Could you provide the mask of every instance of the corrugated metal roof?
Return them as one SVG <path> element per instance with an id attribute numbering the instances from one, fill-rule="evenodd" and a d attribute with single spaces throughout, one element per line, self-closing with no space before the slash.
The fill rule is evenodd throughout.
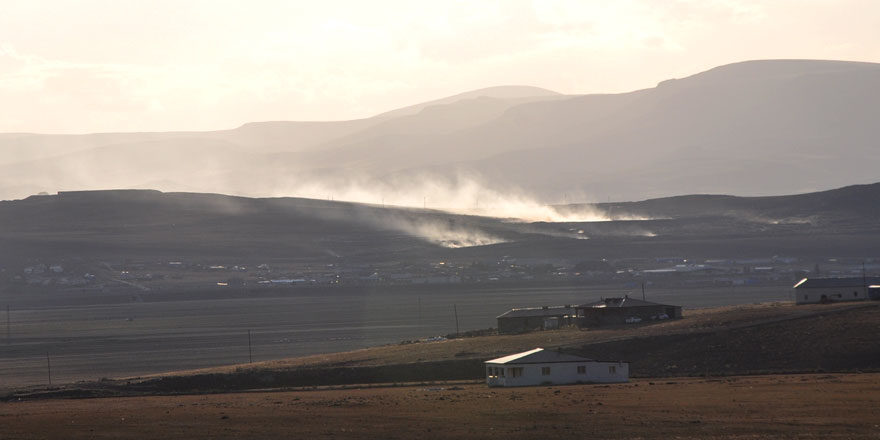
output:
<path id="1" fill-rule="evenodd" d="M 862 287 L 866 284 L 870 285 L 875 284 L 880 284 L 880 277 L 869 277 L 865 278 L 861 277 L 851 277 L 847 278 L 805 278 L 793 286 L 795 289 L 806 288 L 824 288 L 847 287 Z"/>
<path id="2" fill-rule="evenodd" d="M 663 304 L 640 300 L 628 297 L 624 297 L 622 298 L 605 298 L 596 302 L 588 303 L 577 306 L 577 308 L 601 308 L 624 307 L 660 306 L 668 306 Z"/>
<path id="3" fill-rule="evenodd" d="M 533 317 L 548 317 L 566 315 L 575 315 L 576 311 L 575 307 L 567 306 L 549 306 L 551 307 L 531 308 L 524 308 L 512 309 L 495 318 L 510 318 Z"/>
<path id="4" fill-rule="evenodd" d="M 543 363 L 568 362 L 587 362 L 592 360 L 587 358 L 561 353 L 554 351 L 549 351 L 542 348 L 537 348 L 532 350 L 486 361 L 485 363 L 500 364 L 520 364 Z"/>

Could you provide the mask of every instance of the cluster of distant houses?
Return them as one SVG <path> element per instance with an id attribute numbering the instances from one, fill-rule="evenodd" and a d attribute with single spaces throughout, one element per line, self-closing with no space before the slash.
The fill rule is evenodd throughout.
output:
<path id="1" fill-rule="evenodd" d="M 21 274 L 13 277 L 13 281 L 20 282 L 24 282 L 30 285 L 41 286 L 59 285 L 60 286 L 80 286 L 95 280 L 95 276 L 88 273 L 81 275 L 77 275 L 65 270 L 61 264 L 46 264 L 40 263 L 24 267 Z"/>

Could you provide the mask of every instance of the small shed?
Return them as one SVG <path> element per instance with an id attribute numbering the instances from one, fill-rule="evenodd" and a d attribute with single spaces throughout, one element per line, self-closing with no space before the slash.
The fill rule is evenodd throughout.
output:
<path id="1" fill-rule="evenodd" d="M 566 305 L 564 306 L 546 306 L 538 308 L 520 308 L 512 309 L 496 317 L 499 333 L 521 333 L 531 331 L 552 329 L 575 324 L 576 310 L 572 305 Z"/>
<path id="2" fill-rule="evenodd" d="M 615 383 L 628 382 L 629 374 L 629 363 L 625 361 L 600 361 L 558 352 L 537 348 L 532 350 L 486 361 L 486 377 L 487 385 L 491 387 L 498 386 L 508 387 L 517 386 L 552 385 L 583 383 Z"/>
<path id="3" fill-rule="evenodd" d="M 582 327 L 613 325 L 670 319 L 680 319 L 682 315 L 682 306 L 669 305 L 640 300 L 625 296 L 616 298 L 603 298 L 598 301 L 577 306 L 577 324 Z"/>
<path id="4" fill-rule="evenodd" d="M 842 278 L 805 278 L 793 286 L 796 305 L 797 304 L 825 303 L 851 301 L 861 301 L 869 298 L 871 287 L 880 283 L 880 277 L 852 277 Z"/>

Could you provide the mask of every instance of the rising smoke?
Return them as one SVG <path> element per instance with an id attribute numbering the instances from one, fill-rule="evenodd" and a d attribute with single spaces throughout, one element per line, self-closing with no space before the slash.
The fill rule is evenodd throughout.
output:
<path id="1" fill-rule="evenodd" d="M 499 190 L 472 178 L 459 177 L 453 181 L 421 179 L 407 181 L 397 185 L 379 181 L 361 182 L 347 182 L 343 185 L 313 182 L 297 185 L 282 195 L 310 198 L 327 199 L 379 205 L 428 209 L 466 215 L 475 215 L 521 222 L 590 222 L 616 220 L 602 210 L 587 204 L 558 208 L 542 202 L 526 192 L 515 188 Z"/>
<path id="2" fill-rule="evenodd" d="M 494 218 L 513 223 L 554 223 L 603 222 L 613 220 L 640 220 L 644 218 L 627 215 L 608 215 L 605 211 L 590 204 L 555 206 L 540 202 L 538 198 L 516 188 L 497 189 L 482 183 L 477 179 L 459 177 L 454 180 L 420 178 L 394 184 L 375 180 L 364 182 L 353 180 L 331 184 L 312 180 L 307 184 L 296 184 L 282 195 L 289 196 L 361 203 L 376 207 L 401 208 L 364 214 L 360 220 L 370 222 L 379 227 L 390 228 L 441 246 L 451 248 L 492 245 L 508 241 L 508 239 L 486 231 L 476 222 L 455 221 L 441 215 L 445 213 Z M 546 228 L 536 228 L 529 233 L 580 240 L 589 239 L 589 235 L 579 228 L 557 231 Z M 635 235 L 653 235 L 639 230 Z M 434 213 L 441 216 L 425 216 Z"/>

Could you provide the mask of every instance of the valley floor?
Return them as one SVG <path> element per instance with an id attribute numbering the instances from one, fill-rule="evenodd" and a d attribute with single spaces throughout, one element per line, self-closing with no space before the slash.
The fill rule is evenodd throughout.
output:
<path id="1" fill-rule="evenodd" d="M 225 394 L 84 399 L 76 400 L 54 399 L 0 403 L 0 439 L 61 438 L 187 438 L 196 439 L 219 438 L 496 438 L 500 439 L 555 438 L 880 438 L 880 373 L 862 374 L 780 375 L 709 378 L 637 379 L 628 384 L 537 387 L 507 389 L 489 388 L 481 384 L 344 389 L 286 392 L 257 392 Z"/>
<path id="2" fill-rule="evenodd" d="M 502 287 L 471 286 L 439 287 L 426 285 L 402 289 L 371 288 L 311 289 L 273 289 L 270 296 L 219 297 L 178 294 L 141 293 L 136 302 L 127 294 L 112 291 L 105 296 L 91 297 L 74 294 L 34 296 L 4 294 L 0 288 L 0 305 L 11 302 L 11 327 L 0 327 L 0 389 L 47 383 L 47 356 L 51 357 L 53 384 L 152 374 L 239 364 L 252 360 L 261 361 L 304 357 L 309 355 L 343 352 L 456 332 L 456 316 L 463 331 L 497 326 L 496 316 L 514 307 L 584 303 L 605 296 L 621 296 L 621 289 L 576 286 Z M 692 308 L 788 300 L 791 292 L 788 287 L 726 287 L 652 290 L 652 301 L 686 306 L 688 318 L 700 312 Z M 543 339 L 518 343 L 504 336 L 510 343 L 500 346 L 492 339 L 494 350 L 478 349 L 479 340 L 460 350 L 440 355 L 439 359 L 452 358 L 459 352 L 472 352 L 474 357 L 503 355 L 506 350 L 534 349 L 533 343 L 560 345 Z M 392 355 L 391 362 L 413 362 L 436 359 L 437 355 L 420 355 L 409 347 L 402 356 Z M 565 340 L 580 341 L 587 332 L 574 332 Z M 0 326 L 4 326 L 8 315 L 0 311 Z M 609 334 L 592 331 L 588 339 Z"/>

